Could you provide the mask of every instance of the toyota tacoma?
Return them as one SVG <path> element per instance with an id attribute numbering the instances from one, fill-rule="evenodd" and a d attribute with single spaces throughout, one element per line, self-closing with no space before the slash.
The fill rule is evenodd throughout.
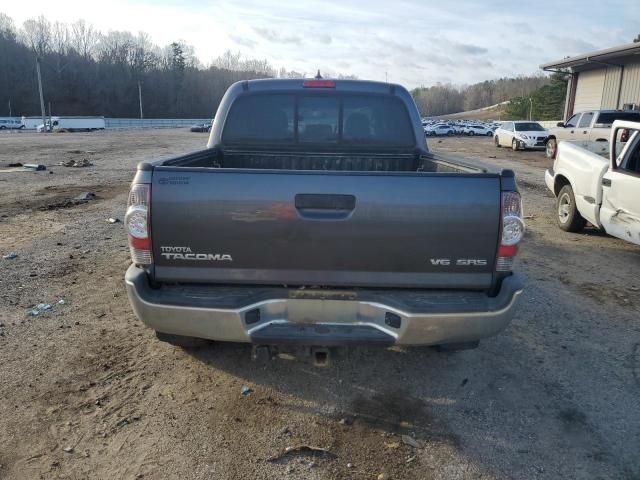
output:
<path id="1" fill-rule="evenodd" d="M 251 343 L 262 346 L 290 344 L 323 347 L 358 344 L 393 345 L 430 345 L 453 349 L 476 347 L 479 339 L 499 333 L 509 322 L 523 285 L 511 267 L 524 231 L 520 198 L 513 172 L 431 152 L 426 145 L 419 113 L 408 91 L 399 85 L 353 80 L 297 80 L 269 79 L 237 82 L 229 88 L 219 106 L 206 149 L 177 157 L 140 163 L 131 188 L 125 221 L 133 263 L 126 273 L 126 289 L 135 314 L 164 341 L 185 346 L 192 338 Z"/>

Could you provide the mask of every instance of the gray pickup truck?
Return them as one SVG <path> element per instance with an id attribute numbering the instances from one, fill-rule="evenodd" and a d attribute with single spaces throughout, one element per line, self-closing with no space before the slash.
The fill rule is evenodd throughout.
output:
<path id="1" fill-rule="evenodd" d="M 140 163 L 131 188 L 125 221 L 133 263 L 126 273 L 126 289 L 135 314 L 163 340 L 181 345 L 193 338 L 270 345 L 332 346 L 358 344 L 397 345 L 435 345 L 450 349 L 476 347 L 479 339 L 499 333 L 509 322 L 522 286 L 511 265 L 524 231 L 520 198 L 513 173 L 429 152 L 418 112 L 409 92 L 401 86 L 385 83 L 339 80 L 271 80 L 240 81 L 229 88 L 217 111 L 207 148 L 179 157 Z"/>

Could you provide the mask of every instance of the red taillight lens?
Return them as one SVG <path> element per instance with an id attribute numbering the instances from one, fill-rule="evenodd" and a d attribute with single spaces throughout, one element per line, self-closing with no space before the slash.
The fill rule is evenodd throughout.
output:
<path id="1" fill-rule="evenodd" d="M 124 223 L 127 230 L 132 261 L 138 265 L 148 265 L 152 263 L 152 255 L 151 250 L 149 202 L 150 200 L 150 185 L 146 184 L 136 184 L 132 186 L 129 194 L 128 205 Z"/>
<path id="2" fill-rule="evenodd" d="M 496 266 L 496 271 L 511 271 L 513 264 L 513 259 L 517 253 L 518 247 L 518 243 L 522 240 L 525 230 L 525 226 L 522 217 L 522 206 L 520 194 L 517 192 L 503 192 L 501 200 L 501 240 L 498 248 Z"/>
<path id="3" fill-rule="evenodd" d="M 303 87 L 306 88 L 335 88 L 336 86 L 335 81 L 331 80 L 304 80 L 303 83 Z"/>

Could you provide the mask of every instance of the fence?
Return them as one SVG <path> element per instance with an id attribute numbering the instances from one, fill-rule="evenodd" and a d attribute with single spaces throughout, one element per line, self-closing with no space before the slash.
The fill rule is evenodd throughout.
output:
<path id="1" fill-rule="evenodd" d="M 125 118 L 105 118 L 106 129 L 120 129 L 143 128 L 161 128 L 184 127 L 196 124 L 211 123 L 211 118 L 205 119 L 147 119 Z"/>

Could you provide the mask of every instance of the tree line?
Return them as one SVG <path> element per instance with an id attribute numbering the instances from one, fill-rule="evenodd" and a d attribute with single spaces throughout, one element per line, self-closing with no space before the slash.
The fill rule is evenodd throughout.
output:
<path id="1" fill-rule="evenodd" d="M 133 34 L 125 31 L 100 32 L 82 20 L 69 24 L 50 22 L 42 16 L 25 21 L 19 29 L 10 18 L 0 12 L 0 116 L 37 115 L 41 113 L 36 72 L 36 58 L 40 58 L 45 101 L 56 115 L 103 115 L 109 117 L 140 117 L 138 83 L 142 88 L 143 116 L 151 118 L 210 118 L 228 87 L 237 80 L 271 77 L 301 78 L 304 74 L 284 69 L 276 70 L 268 61 L 243 57 L 240 53 L 226 52 L 205 68 L 195 55 L 193 47 L 186 42 L 178 40 L 164 47 L 155 46 L 146 33 Z"/>
<path id="2" fill-rule="evenodd" d="M 153 118 L 211 118 L 227 88 L 238 80 L 270 77 L 289 78 L 303 78 L 304 73 L 275 68 L 266 60 L 248 58 L 228 50 L 205 67 L 196 56 L 193 47 L 181 39 L 163 47 L 154 44 L 146 33 L 133 34 L 125 31 L 100 32 L 82 20 L 69 24 L 48 21 L 44 16 L 27 20 L 18 29 L 11 18 L 0 12 L 0 116 L 40 115 L 40 107 L 36 71 L 36 58 L 40 59 L 45 101 L 56 115 L 103 115 L 109 117 L 138 117 L 140 113 L 138 93 L 141 88 L 144 117 Z M 412 94 L 422 114 L 426 116 L 434 116 L 481 108 L 518 97 L 525 98 L 535 91 L 553 84 L 549 77 L 538 75 L 485 81 L 468 86 L 458 87 L 449 84 L 413 89 Z M 357 78 L 354 76 L 337 74 L 336 78 Z"/>
<path id="3" fill-rule="evenodd" d="M 550 78 L 543 74 L 538 75 L 520 76 L 513 78 L 502 78 L 495 80 L 489 80 L 470 85 L 460 87 L 449 84 L 438 84 L 434 86 L 417 88 L 411 92 L 422 115 L 427 116 L 436 116 L 488 107 L 518 97 L 525 97 L 543 87 L 550 84 Z"/>
<path id="4" fill-rule="evenodd" d="M 561 73 L 553 73 L 549 79 L 549 83 L 531 92 L 526 96 L 518 96 L 511 99 L 510 103 L 506 106 L 505 113 L 506 119 L 529 119 L 529 114 L 533 120 L 562 120 L 564 116 L 564 111 L 567 88 L 567 80 L 565 75 Z"/>

